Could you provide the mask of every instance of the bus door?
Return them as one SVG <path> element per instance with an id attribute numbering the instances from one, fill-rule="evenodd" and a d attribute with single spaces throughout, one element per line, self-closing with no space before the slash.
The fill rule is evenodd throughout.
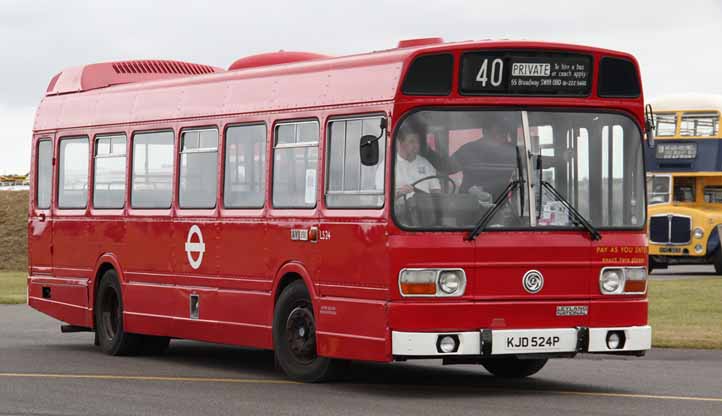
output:
<path id="1" fill-rule="evenodd" d="M 31 186 L 32 192 L 30 205 L 28 242 L 30 258 L 28 262 L 31 266 L 30 275 L 53 275 L 53 246 L 52 232 L 53 224 L 52 205 L 53 185 L 53 173 L 55 164 L 54 151 L 54 134 L 37 136 L 33 150 L 32 182 Z"/>
<path id="2" fill-rule="evenodd" d="M 377 137 L 381 135 L 381 115 L 331 119 L 328 125 L 329 132 L 326 136 L 325 207 L 320 227 L 319 244 L 324 255 L 320 277 L 322 285 L 320 292 L 326 297 L 381 299 L 385 296 L 388 285 L 387 271 L 384 266 L 386 262 L 386 222 L 383 210 L 385 205 L 384 194 L 387 140 L 385 135 L 378 140 L 379 162 L 373 166 L 362 166 L 359 150 L 361 136 L 371 135 Z"/>

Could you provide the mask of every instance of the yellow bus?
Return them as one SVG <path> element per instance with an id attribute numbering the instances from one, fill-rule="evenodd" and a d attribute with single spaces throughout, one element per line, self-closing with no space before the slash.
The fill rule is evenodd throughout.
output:
<path id="1" fill-rule="evenodd" d="M 717 226 L 722 224 L 722 137 L 720 133 L 720 111 L 722 107 L 722 95 L 695 94 L 661 97 L 650 102 L 654 113 L 656 142 L 654 148 L 646 152 L 648 204 L 649 266 L 650 270 L 677 264 L 714 264 L 717 274 L 722 274 L 722 254 Z"/>

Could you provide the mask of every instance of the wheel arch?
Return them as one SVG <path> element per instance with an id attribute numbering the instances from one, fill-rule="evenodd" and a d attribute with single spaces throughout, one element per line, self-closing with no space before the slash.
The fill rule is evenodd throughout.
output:
<path id="1" fill-rule="evenodd" d="M 124 287 L 125 279 L 119 261 L 115 255 L 111 253 L 104 253 L 97 259 L 93 274 L 92 280 L 89 282 L 88 301 L 88 308 L 91 312 L 93 323 L 94 325 L 94 314 L 92 312 L 95 308 L 95 300 L 98 287 L 102 276 L 109 270 L 115 270 L 118 276 L 119 282 L 121 285 L 121 291 L 124 291 Z M 122 293 L 123 297 L 126 294 Z"/>
<path id="2" fill-rule="evenodd" d="M 303 281 L 308 290 L 313 306 L 318 305 L 317 300 L 318 294 L 308 271 L 302 263 L 294 261 L 290 261 L 282 265 L 276 273 L 274 279 L 272 292 L 273 304 L 274 308 L 283 289 L 295 281 L 299 280 Z"/>

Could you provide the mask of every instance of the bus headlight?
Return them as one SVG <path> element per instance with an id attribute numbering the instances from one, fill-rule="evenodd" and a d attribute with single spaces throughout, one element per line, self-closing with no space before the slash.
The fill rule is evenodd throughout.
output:
<path id="1" fill-rule="evenodd" d="M 622 269 L 610 269 L 612 268 L 603 270 L 600 279 L 600 289 L 603 294 L 615 294 L 620 293 L 623 289 L 624 274 Z"/>
<path id="2" fill-rule="evenodd" d="M 450 295 L 456 293 L 462 286 L 462 279 L 460 271 L 441 271 L 439 277 L 439 288 L 445 293 Z"/>
<path id="3" fill-rule="evenodd" d="M 441 297 L 448 296 L 462 296 L 465 290 L 466 282 L 465 272 L 461 269 L 402 269 L 399 275 L 399 287 L 401 295 L 406 297 L 411 296 L 437 296 Z"/>
<path id="4" fill-rule="evenodd" d="M 704 235 L 704 231 L 702 228 L 698 227 L 694 229 L 694 238 L 699 239 L 701 239 Z"/>

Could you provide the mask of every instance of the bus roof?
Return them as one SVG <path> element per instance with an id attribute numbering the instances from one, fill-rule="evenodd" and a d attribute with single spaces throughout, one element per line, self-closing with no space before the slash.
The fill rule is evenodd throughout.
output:
<path id="1" fill-rule="evenodd" d="M 377 103 L 393 100 L 399 92 L 403 70 L 413 58 L 420 54 L 475 49 L 542 49 L 621 57 L 636 62 L 633 56 L 620 52 L 586 46 L 530 41 L 491 40 L 443 43 L 437 38 L 401 41 L 398 48 L 342 57 L 327 57 L 315 54 L 292 52 L 283 57 L 282 52 L 255 59 L 241 58 L 228 70 L 209 66 L 171 61 L 129 61 L 93 64 L 66 70 L 53 77 L 37 110 L 34 131 L 90 126 L 109 125 L 158 120 L 236 114 L 364 103 Z M 120 73 L 121 63 L 131 67 L 135 63 L 147 63 L 131 74 Z M 180 71 L 166 70 L 170 62 L 182 67 Z"/>
<path id="2" fill-rule="evenodd" d="M 679 111 L 716 110 L 722 110 L 722 95 L 708 94 L 677 94 L 657 97 L 647 102 L 652 105 L 653 111 L 658 112 Z"/>

